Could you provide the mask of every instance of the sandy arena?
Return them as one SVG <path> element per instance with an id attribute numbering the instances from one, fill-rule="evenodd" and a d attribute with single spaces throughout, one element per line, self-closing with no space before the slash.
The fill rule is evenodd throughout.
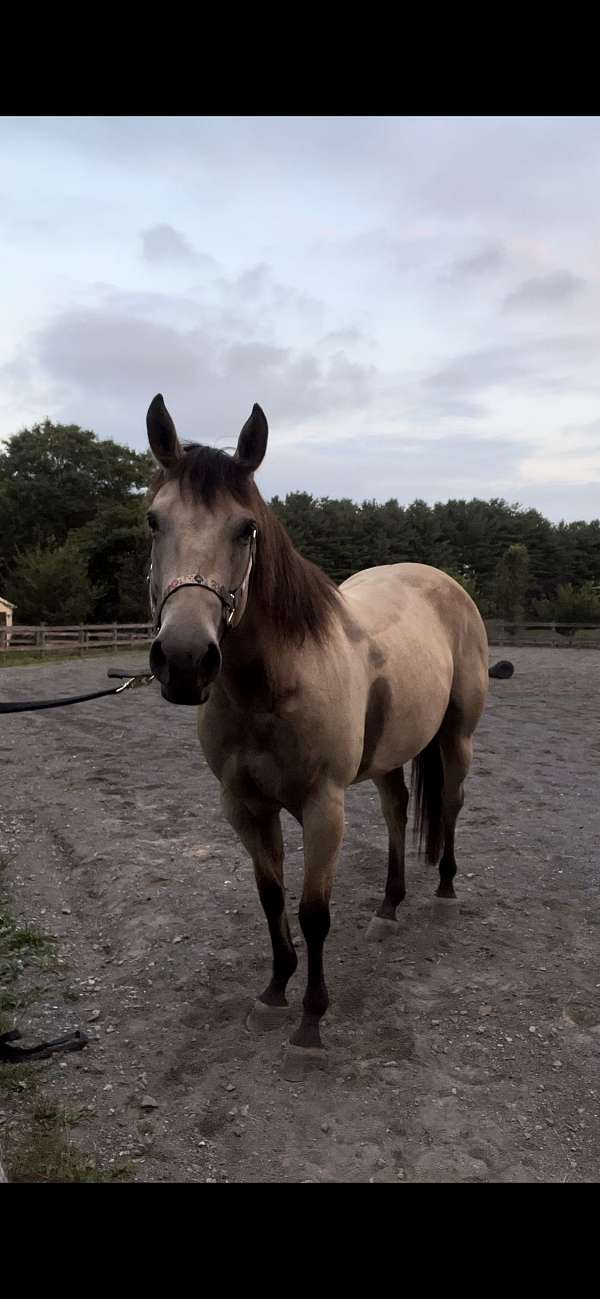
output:
<path id="1" fill-rule="evenodd" d="M 323 1027 L 332 1062 L 328 1073 L 294 1085 L 280 1076 L 285 1032 L 256 1036 L 244 1029 L 245 1012 L 267 980 L 271 950 L 249 860 L 220 812 L 218 786 L 204 763 L 195 735 L 195 710 L 166 705 L 156 687 L 57 711 L 3 717 L 1 723 L 0 852 L 5 860 L 4 882 L 17 917 L 58 937 L 61 961 L 18 1022 L 27 1040 L 42 1040 L 81 1026 L 93 1039 L 86 1050 L 41 1065 L 44 1092 L 87 1114 L 73 1138 L 105 1168 L 127 1160 L 134 1182 L 591 1182 L 600 1176 L 600 984 L 598 887 L 600 826 L 600 654 L 594 650 L 514 649 L 515 678 L 492 682 L 457 835 L 459 923 L 450 929 L 431 919 L 437 872 L 408 854 L 408 889 L 397 942 L 376 948 L 365 942 L 366 925 L 383 892 L 388 839 L 374 786 L 364 784 L 348 792 L 346 841 L 336 883 L 325 969 L 332 1003 Z M 97 659 L 1 671 L 0 697 L 17 699 L 103 688 L 108 661 Z M 305 958 L 296 918 L 302 867 L 300 828 L 285 816 L 288 904 L 301 961 L 289 990 L 295 1021 L 303 992 Z M 490 651 L 491 662 L 509 653 L 499 647 Z"/>

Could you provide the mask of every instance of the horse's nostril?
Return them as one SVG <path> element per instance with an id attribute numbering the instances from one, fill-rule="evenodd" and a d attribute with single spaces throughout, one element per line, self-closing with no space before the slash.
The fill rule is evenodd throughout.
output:
<path id="1" fill-rule="evenodd" d="M 204 682 L 207 683 L 213 680 L 219 672 L 221 665 L 221 653 L 217 643 L 212 643 L 208 648 L 200 662 L 200 672 Z"/>
<path id="2" fill-rule="evenodd" d="M 164 649 L 160 640 L 156 639 L 151 646 L 150 655 L 150 665 L 153 673 L 163 686 L 170 688 L 185 689 L 192 692 L 200 686 L 208 686 L 217 675 L 221 667 L 221 655 L 217 643 L 211 643 L 202 656 L 197 656 L 190 647 L 172 643 L 167 636 Z"/>
<path id="3" fill-rule="evenodd" d="M 151 670 L 156 677 L 164 683 L 165 674 L 167 667 L 167 660 L 159 640 L 155 640 L 152 644 L 149 657 Z"/>

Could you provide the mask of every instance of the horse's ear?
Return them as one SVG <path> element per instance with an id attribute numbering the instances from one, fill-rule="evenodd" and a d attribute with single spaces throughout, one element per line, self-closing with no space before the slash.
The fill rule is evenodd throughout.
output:
<path id="1" fill-rule="evenodd" d="M 184 454 L 172 419 L 165 406 L 162 394 L 157 394 L 149 406 L 146 419 L 148 436 L 151 449 L 158 463 L 167 469 L 173 466 Z"/>
<path id="2" fill-rule="evenodd" d="M 260 465 L 265 455 L 268 437 L 268 425 L 264 412 L 258 404 L 254 404 L 251 414 L 241 430 L 238 441 L 235 458 L 249 473 L 253 473 Z"/>

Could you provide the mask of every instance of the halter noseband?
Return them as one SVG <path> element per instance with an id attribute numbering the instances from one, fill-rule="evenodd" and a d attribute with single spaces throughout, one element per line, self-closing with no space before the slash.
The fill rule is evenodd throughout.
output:
<path id="1" fill-rule="evenodd" d="M 223 604 L 225 629 L 229 628 L 237 610 L 237 597 L 245 586 L 249 577 L 255 556 L 257 531 L 254 527 L 250 542 L 250 551 L 244 575 L 241 581 L 236 588 L 229 590 L 221 584 L 200 574 L 186 575 L 173 579 L 167 586 L 161 601 L 154 614 L 154 630 L 156 634 L 160 630 L 162 613 L 165 603 L 176 590 L 186 587 L 199 587 L 214 593 Z M 152 566 L 150 566 L 149 582 L 151 580 Z"/>

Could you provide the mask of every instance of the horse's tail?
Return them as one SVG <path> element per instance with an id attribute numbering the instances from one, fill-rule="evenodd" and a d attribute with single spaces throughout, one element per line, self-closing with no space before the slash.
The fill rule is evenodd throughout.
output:
<path id="1" fill-rule="evenodd" d="M 426 859 L 434 864 L 438 861 L 443 845 L 442 795 L 444 779 L 439 739 L 437 734 L 425 748 L 413 759 L 411 789 L 414 799 L 414 832 L 418 839 L 418 850 L 422 851 L 424 842 Z"/>
<path id="2" fill-rule="evenodd" d="M 514 671 L 514 667 L 513 663 L 507 660 L 499 660 L 494 665 L 489 668 L 489 678 L 507 679 L 513 676 Z"/>

